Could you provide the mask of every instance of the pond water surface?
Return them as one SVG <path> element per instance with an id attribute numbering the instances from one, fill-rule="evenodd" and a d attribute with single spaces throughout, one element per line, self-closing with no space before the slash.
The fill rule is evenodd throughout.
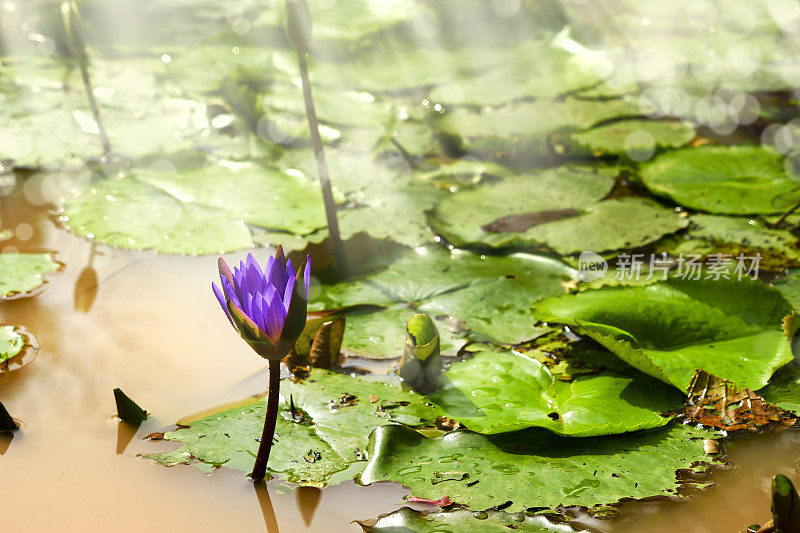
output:
<path id="1" fill-rule="evenodd" d="M 20 370 L 0 376 L 0 400 L 23 425 L 13 437 L 0 436 L 0 472 L 6 492 L 2 529 L 9 531 L 86 530 L 143 531 L 208 530 L 265 531 L 358 531 L 352 520 L 370 518 L 402 506 L 407 490 L 395 483 L 361 487 L 351 482 L 320 490 L 275 491 L 275 482 L 256 488 L 242 473 L 223 469 L 210 476 L 186 465 L 168 468 L 136 455 L 162 451 L 176 444 L 144 441 L 146 435 L 169 427 L 188 414 L 264 392 L 267 383 L 263 364 L 235 335 L 221 315 L 208 287 L 215 273 L 215 257 L 186 257 L 127 252 L 98 246 L 92 262 L 97 278 L 96 287 L 76 287 L 93 251 L 90 243 L 54 227 L 48 207 L 30 205 L 20 193 L 3 197 L 0 214 L 6 228 L 27 222 L 34 230 L 31 239 L 5 242 L 21 251 L 54 250 L 66 267 L 40 296 L 2 304 L 2 323 L 22 323 L 37 336 L 41 346 L 37 359 Z M 749 524 L 769 518 L 769 480 L 780 471 L 800 483 L 800 432 L 790 430 L 736 439 L 727 450 L 732 467 L 714 471 L 709 478 L 716 486 L 693 495 L 689 502 L 629 502 L 614 521 L 581 520 L 597 531 L 704 532 L 741 531 Z M 112 389 L 119 386 L 153 414 L 135 433 L 116 422 Z"/>

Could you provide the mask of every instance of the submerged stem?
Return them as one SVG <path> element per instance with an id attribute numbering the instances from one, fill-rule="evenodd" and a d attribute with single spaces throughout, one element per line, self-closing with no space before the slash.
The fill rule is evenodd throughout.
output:
<path id="1" fill-rule="evenodd" d="M 324 150 L 319 131 L 319 125 L 313 102 L 306 61 L 305 51 L 298 51 L 297 54 L 302 83 L 306 112 L 309 125 L 310 136 L 315 155 L 326 214 L 328 230 L 338 269 L 339 275 L 345 278 L 347 269 L 347 263 L 338 225 L 328 169 L 325 157 Z"/>
<path id="2" fill-rule="evenodd" d="M 266 474 L 266 470 L 275 430 L 278 411 L 279 390 L 280 382 L 280 360 L 269 360 L 268 374 L 269 376 L 269 387 L 265 423 L 253 470 L 249 477 L 255 480 L 260 480 L 264 478 Z"/>

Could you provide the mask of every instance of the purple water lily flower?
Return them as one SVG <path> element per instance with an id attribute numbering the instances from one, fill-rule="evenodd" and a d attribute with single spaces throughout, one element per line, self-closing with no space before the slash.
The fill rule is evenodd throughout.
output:
<path id="1" fill-rule="evenodd" d="M 251 478 L 257 480 L 263 479 L 266 474 L 267 464 L 275 431 L 279 400 L 280 374 L 281 359 L 290 352 L 305 326 L 307 315 L 307 304 L 310 281 L 310 256 L 296 272 L 291 261 L 284 256 L 282 247 L 278 246 L 275 254 L 262 269 L 251 254 L 232 271 L 221 257 L 218 262 L 221 288 L 212 282 L 212 289 L 230 322 L 248 344 L 261 356 L 268 360 L 269 384 L 265 422 Z"/>
<path id="2" fill-rule="evenodd" d="M 290 259 L 285 258 L 282 247 L 278 246 L 275 255 L 268 259 L 266 266 L 262 269 L 251 253 L 232 272 L 222 257 L 218 261 L 221 287 L 212 282 L 212 288 L 228 319 L 244 340 L 262 357 L 272 360 L 280 360 L 293 348 L 306 323 L 308 294 L 310 282 L 310 257 L 296 272 Z"/>

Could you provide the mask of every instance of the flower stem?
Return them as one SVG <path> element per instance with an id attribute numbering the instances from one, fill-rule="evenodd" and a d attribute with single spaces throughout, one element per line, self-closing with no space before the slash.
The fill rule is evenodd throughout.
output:
<path id="1" fill-rule="evenodd" d="M 267 465 L 275 430 L 278 411 L 278 407 L 280 380 L 280 360 L 269 360 L 268 374 L 269 376 L 269 385 L 267 405 L 265 423 L 254 467 L 250 477 L 255 480 L 260 480 L 264 478 L 266 474 Z"/>
<path id="2" fill-rule="evenodd" d="M 315 155 L 326 214 L 329 235 L 333 249 L 340 277 L 346 277 L 347 263 L 338 225 L 328 169 L 325 157 L 324 150 L 319 130 L 319 125 L 313 102 L 310 83 L 308 75 L 305 51 L 298 51 L 297 54 L 302 83 L 306 112 L 309 125 L 310 136 Z"/>

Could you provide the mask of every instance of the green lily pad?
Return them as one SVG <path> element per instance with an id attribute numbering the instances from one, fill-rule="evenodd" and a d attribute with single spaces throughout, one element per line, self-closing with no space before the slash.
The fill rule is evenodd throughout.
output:
<path id="1" fill-rule="evenodd" d="M 728 255 L 735 259 L 740 253 L 747 257 L 754 257 L 760 253 L 759 267 L 766 270 L 778 270 L 790 266 L 800 266 L 800 240 L 788 230 L 770 228 L 760 221 L 752 218 L 699 214 L 690 217 L 691 227 L 687 233 L 667 240 L 658 245 L 658 251 L 666 251 L 677 257 L 682 254 L 686 257 L 696 254 L 705 257 L 719 254 Z"/>
<path id="2" fill-rule="evenodd" d="M 800 416 L 800 368 L 795 364 L 789 364 L 778 370 L 767 385 L 758 391 L 758 394 L 764 398 L 764 400 L 781 408 L 795 413 Z"/>
<path id="3" fill-rule="evenodd" d="M 60 264 L 54 261 L 50 253 L 2 253 L 0 257 L 0 299 L 11 299 L 36 295 L 43 290 L 47 281 L 47 276 L 59 270 Z"/>
<path id="4" fill-rule="evenodd" d="M 530 41 L 515 47 L 497 52 L 498 66 L 487 69 L 484 73 L 464 79 L 458 79 L 437 86 L 428 94 L 431 101 L 445 104 L 464 105 L 493 105 L 502 104 L 525 98 L 549 99 L 597 84 L 599 78 L 594 72 L 593 65 L 574 55 L 543 41 Z"/>
<path id="5" fill-rule="evenodd" d="M 670 198 L 679 204 L 690 208 L 713 213 L 738 215 L 753 214 L 767 214 L 784 212 L 800 201 L 800 179 L 786 173 L 782 156 L 772 149 L 752 146 L 706 146 L 664 153 L 641 167 L 641 175 L 643 182 L 653 193 Z"/>
<path id="6" fill-rule="evenodd" d="M 571 376 L 567 374 L 568 381 L 559 380 L 540 362 L 520 354 L 512 353 L 479 352 L 466 361 L 454 363 L 444 375 L 437 390 L 428 396 L 429 400 L 438 405 L 449 416 L 473 431 L 485 434 L 501 433 L 533 427 L 542 427 L 560 435 L 582 437 L 622 433 L 664 426 L 670 419 L 659 414 L 681 406 L 681 396 L 662 384 L 641 376 L 636 378 L 609 372 Z"/>
<path id="7" fill-rule="evenodd" d="M 0 363 L 4 362 L 20 354 L 25 347 L 26 343 L 25 338 L 18 332 L 14 326 L 8 325 L 0 326 Z"/>
<path id="8" fill-rule="evenodd" d="M 630 158 L 637 160 L 647 159 L 656 149 L 677 148 L 688 144 L 695 136 L 695 129 L 689 122 L 673 121 L 639 120 L 623 120 L 597 126 L 587 131 L 570 134 L 570 140 L 580 147 L 590 150 L 595 156 L 628 154 Z"/>
<path id="9" fill-rule="evenodd" d="M 277 421 L 276 438 L 270 454 L 269 472 L 292 483 L 322 486 L 354 465 L 365 460 L 369 434 L 378 426 L 393 421 L 416 426 L 431 425 L 440 411 L 425 402 L 424 397 L 400 387 L 399 383 L 352 377 L 315 368 L 305 381 L 283 380 L 281 386 L 282 401 Z M 182 463 L 193 463 L 204 469 L 223 466 L 249 473 L 252 469 L 265 417 L 266 399 L 249 401 L 197 420 L 186 422 L 188 426 L 165 434 L 165 439 L 183 443 L 178 449 L 149 457 L 167 466 Z M 296 408 L 293 418 L 289 397 Z"/>
<path id="10" fill-rule="evenodd" d="M 313 22 L 312 36 L 315 41 L 334 40 L 352 41 L 414 17 L 420 10 L 420 4 L 412 0 L 392 0 L 376 4 L 368 0 L 312 0 L 308 2 Z M 277 3 L 269 9 L 260 9 L 260 15 L 256 20 L 256 25 L 271 25 L 283 28 L 285 17 L 284 3 Z"/>
<path id="11" fill-rule="evenodd" d="M 102 147 L 98 126 L 89 108 L 78 70 L 69 67 L 69 63 L 50 58 L 47 62 L 38 63 L 40 71 L 36 84 L 24 85 L 25 78 L 16 80 L 17 84 L 10 93 L 0 94 L 2 125 L 0 129 L 0 158 L 13 160 L 15 165 L 26 167 L 54 167 L 81 164 L 84 160 L 101 156 Z M 125 62 L 92 62 L 90 70 L 96 89 L 95 94 L 112 149 L 127 156 L 136 156 L 159 151 L 174 151 L 192 148 L 207 138 L 212 129 L 206 116 L 206 106 L 200 102 L 180 95 L 170 94 L 158 87 L 155 80 L 164 65 L 157 56 L 139 59 L 128 58 Z M 25 57 L 12 60 L 12 66 L 18 61 L 26 61 Z"/>
<path id="12" fill-rule="evenodd" d="M 253 247 L 253 233 L 259 229 L 285 232 L 289 235 L 307 235 L 326 225 L 321 197 L 315 184 L 303 176 L 291 175 L 250 162 L 226 162 L 221 165 L 163 170 L 139 168 L 122 177 L 111 177 L 89 183 L 77 197 L 69 200 L 62 206 L 61 221 L 68 229 L 106 244 L 131 249 L 153 249 L 161 252 L 185 254 L 208 254 Z"/>
<path id="13" fill-rule="evenodd" d="M 187 254 L 208 254 L 252 247 L 252 236 L 245 223 L 227 211 L 184 203 L 160 189 L 141 182 L 131 177 L 105 179 L 84 190 L 83 195 L 69 201 L 63 206 L 60 220 L 64 226 L 79 235 L 91 238 L 105 244 L 133 250 L 151 249 L 166 253 Z"/>
<path id="14" fill-rule="evenodd" d="M 346 240 L 358 233 L 364 232 L 376 239 L 388 238 L 398 243 L 413 247 L 432 242 L 434 237 L 428 226 L 425 212 L 433 207 L 444 193 L 413 179 L 404 165 L 387 165 L 377 160 L 373 154 L 355 150 L 333 149 L 326 152 L 332 184 L 347 199 L 337 212 L 341 236 Z M 319 175 L 311 149 L 286 151 L 278 164 L 293 176 L 298 172 L 310 177 Z M 319 243 L 329 235 L 326 227 L 307 237 L 308 242 Z"/>
<path id="15" fill-rule="evenodd" d="M 629 198 L 602 200 L 613 187 L 615 170 L 610 168 L 576 167 L 560 167 L 532 175 L 508 177 L 499 182 L 489 183 L 445 197 L 437 206 L 430 219 L 432 228 L 455 246 L 478 246 L 498 248 L 529 246 L 545 246 L 562 255 L 588 250 L 599 252 L 638 247 L 685 227 L 688 223 L 674 212 L 647 199 Z M 629 220 L 637 220 L 637 224 L 631 224 Z"/>
<path id="16" fill-rule="evenodd" d="M 521 513 L 512 514 L 496 511 L 477 512 L 464 509 L 435 513 L 426 514 L 407 507 L 404 507 L 389 514 L 383 515 L 371 525 L 364 521 L 357 521 L 365 533 L 393 533 L 402 532 L 429 533 L 449 531 L 463 531 L 471 529 L 478 529 L 484 533 L 507 533 L 509 529 L 533 533 L 544 533 L 548 532 L 569 533 L 575 531 L 571 526 L 564 524 L 555 524 L 540 516 L 532 516 Z"/>
<path id="17" fill-rule="evenodd" d="M 552 101 L 540 100 L 515 104 L 486 112 L 473 112 L 461 108 L 447 111 L 433 122 L 434 128 L 441 133 L 456 138 L 462 150 L 489 158 L 500 158 L 527 162 L 551 158 L 549 134 L 560 131 L 578 131 L 590 128 L 601 122 L 612 119 L 641 116 L 641 108 L 637 103 L 622 99 L 603 101 L 594 101 L 569 98 L 563 101 Z"/>
<path id="18" fill-rule="evenodd" d="M 783 296 L 792 304 L 796 311 L 800 312 L 800 269 L 789 269 L 783 277 L 777 279 L 773 282 L 773 286 L 780 291 Z"/>
<path id="19" fill-rule="evenodd" d="M 39 349 L 38 339 L 21 326 L 3 325 L 0 328 L 0 373 L 13 371 L 23 367 L 33 361 L 37 356 Z"/>
<path id="20" fill-rule="evenodd" d="M 536 337 L 545 330 L 534 326 L 535 320 L 528 310 L 535 299 L 562 292 L 560 281 L 575 277 L 575 270 L 554 259 L 528 254 L 517 254 L 501 257 L 489 256 L 483 257 L 467 252 L 449 252 L 437 246 L 427 246 L 408 253 L 383 271 L 363 279 L 324 287 L 321 297 L 309 304 L 313 309 L 334 308 L 360 304 L 370 304 L 383 307 L 372 312 L 349 315 L 342 348 L 345 353 L 374 358 L 399 357 L 402 353 L 406 322 L 414 313 L 425 313 L 439 321 L 440 339 L 442 354 L 453 355 L 464 342 L 457 343 L 452 337 L 453 323 L 474 338 L 514 343 Z"/>
<path id="21" fill-rule="evenodd" d="M 768 287 L 758 280 L 746 278 L 741 280 L 711 279 L 698 280 L 672 278 L 649 285 L 626 287 L 607 287 L 540 301 L 535 304 L 534 313 L 540 320 L 568 325 L 580 333 L 592 338 L 632 366 L 681 390 L 686 390 L 697 368 L 754 390 L 766 385 L 774 371 L 792 359 L 791 347 L 783 327 L 784 318 L 792 312 L 792 307 L 776 289 Z"/>
<path id="22" fill-rule="evenodd" d="M 658 496 L 675 496 L 679 484 L 675 476 L 678 469 L 704 469 L 698 463 L 707 460 L 700 439 L 711 438 L 712 433 L 681 425 L 671 425 L 662 429 L 622 436 L 580 438 L 559 437 L 545 430 L 534 429 L 491 436 L 464 431 L 451 432 L 437 438 L 428 438 L 409 428 L 393 424 L 380 427 L 370 436 L 369 461 L 359 478 L 362 485 L 389 480 L 408 486 L 414 496 L 434 500 L 447 496 L 453 502 L 474 509 L 486 509 L 509 500 L 513 502 L 504 510 L 511 513 L 532 507 L 585 506 L 613 503 L 623 498 L 642 498 Z M 463 479 L 432 484 L 437 472 L 455 469 L 467 473 Z M 502 494 L 497 494 L 496 487 L 503 487 Z"/>
<path id="23" fill-rule="evenodd" d="M 415 179 L 423 182 L 435 184 L 439 189 L 448 189 L 452 192 L 458 188 L 470 188 L 481 183 L 486 176 L 507 176 L 511 174 L 510 170 L 500 165 L 490 161 L 482 161 L 471 159 L 460 159 L 453 162 L 441 165 L 432 170 L 420 171 L 414 174 Z"/>

